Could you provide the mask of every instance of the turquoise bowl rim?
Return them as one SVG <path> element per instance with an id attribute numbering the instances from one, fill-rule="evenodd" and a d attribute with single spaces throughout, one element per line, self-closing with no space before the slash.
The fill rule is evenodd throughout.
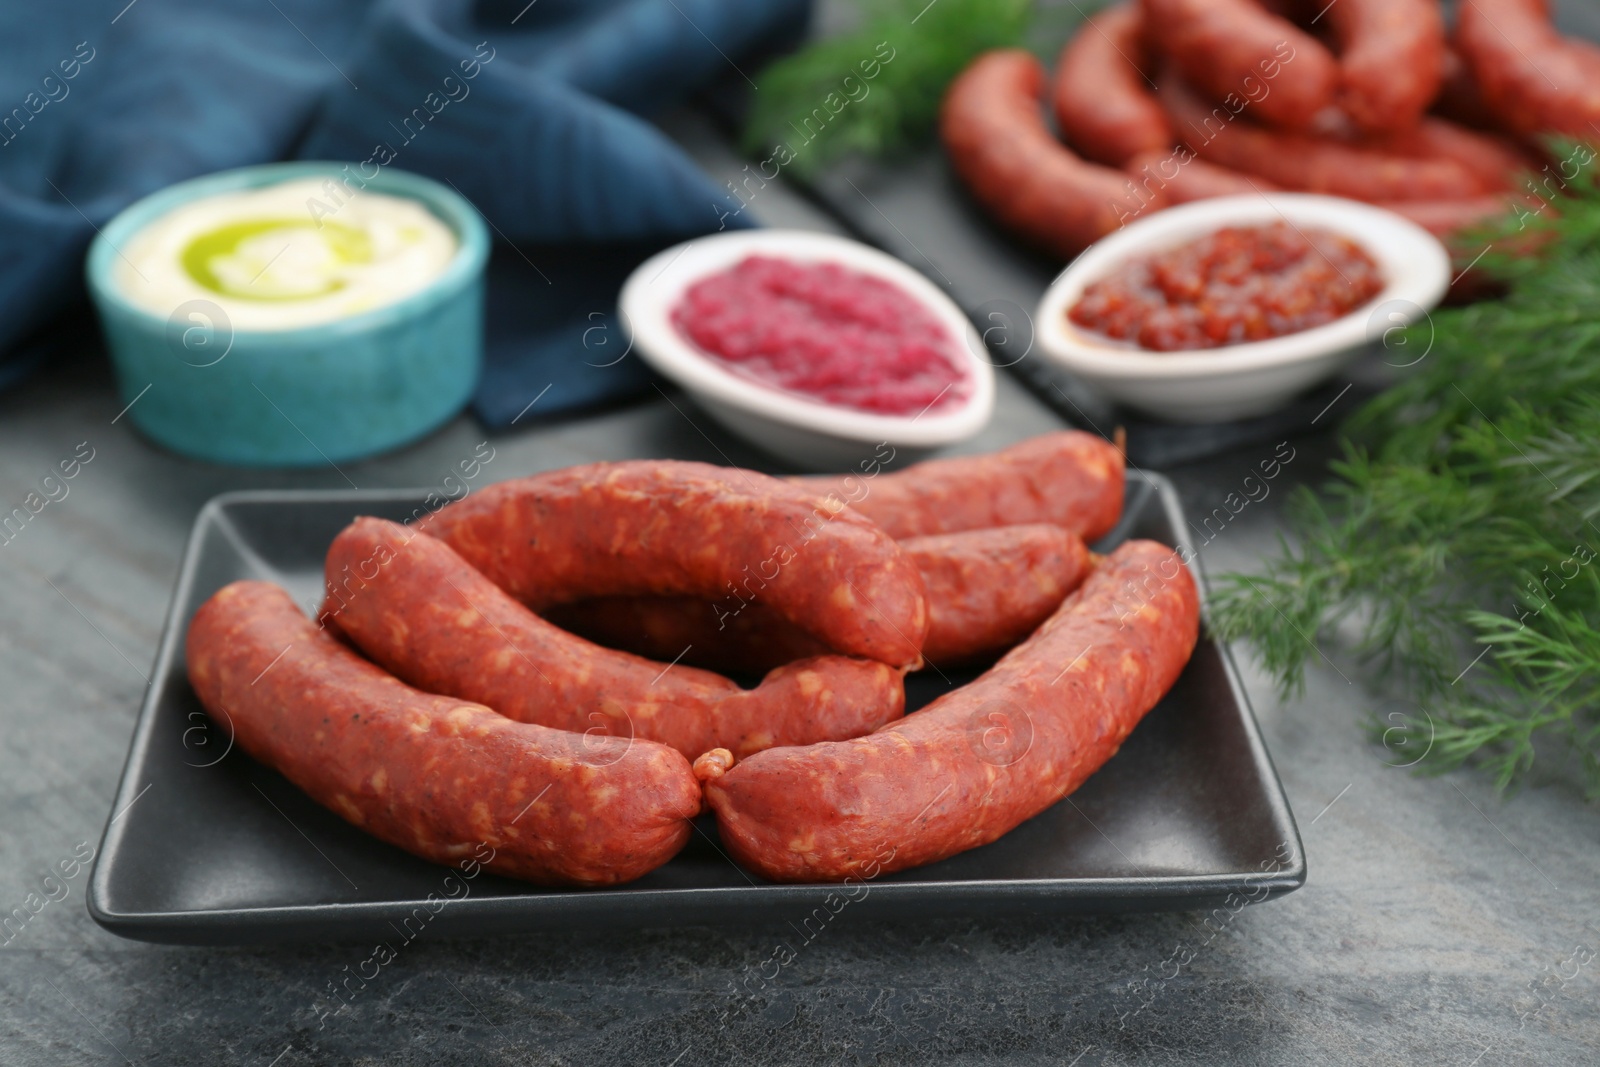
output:
<path id="1" fill-rule="evenodd" d="M 234 344 L 244 341 L 253 345 L 295 348 L 364 335 L 420 318 L 483 276 L 491 244 L 482 215 L 470 201 L 450 187 L 417 173 L 385 167 L 373 178 L 351 179 L 365 182 L 364 189 L 415 199 L 452 229 L 460 245 L 443 273 L 422 289 L 392 303 L 329 322 L 275 330 L 230 329 Z M 264 187 L 301 177 L 336 176 L 355 163 L 332 161 L 293 161 L 252 165 L 204 175 L 173 184 L 131 203 L 100 229 L 92 243 L 85 264 L 86 281 L 92 296 L 145 328 L 161 333 L 169 320 L 125 298 L 112 275 L 115 259 L 122 257 L 121 246 L 156 219 L 185 204 L 217 194 Z M 108 338 L 112 358 L 116 357 L 115 338 Z"/>

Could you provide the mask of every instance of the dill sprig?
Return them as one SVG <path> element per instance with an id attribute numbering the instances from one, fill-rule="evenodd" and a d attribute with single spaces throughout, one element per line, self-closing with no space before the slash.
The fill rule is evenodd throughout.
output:
<path id="1" fill-rule="evenodd" d="M 1407 351 L 1431 350 L 1401 381 L 1366 405 L 1346 424 L 1343 456 L 1320 493 L 1298 492 L 1288 509 L 1288 535 L 1262 573 L 1224 575 L 1210 617 L 1218 636 L 1249 641 L 1286 696 L 1302 689 L 1305 667 L 1325 643 L 1378 668 L 1382 684 L 1395 688 L 1425 711 L 1431 748 L 1422 768 L 1440 770 L 1471 762 L 1484 767 L 1502 789 L 1519 779 L 1551 744 L 1579 756 L 1592 796 L 1600 797 L 1600 272 L 1600 192 L 1591 170 L 1572 181 L 1560 200 L 1536 216 L 1509 217 L 1479 236 L 1492 250 L 1481 261 L 1509 286 L 1503 298 L 1436 313 L 1407 332 Z"/>
<path id="2" fill-rule="evenodd" d="M 821 165 L 850 153 L 886 157 L 924 142 L 933 131 L 945 87 L 982 51 L 1019 44 L 1028 25 L 1031 0 L 876 0 L 857 30 L 818 41 L 762 70 L 742 139 L 745 152 L 767 159 L 785 145 L 777 160 L 801 175 L 814 173 Z M 865 78 L 862 63 L 876 74 Z M 880 54 L 880 43 L 892 51 Z"/>

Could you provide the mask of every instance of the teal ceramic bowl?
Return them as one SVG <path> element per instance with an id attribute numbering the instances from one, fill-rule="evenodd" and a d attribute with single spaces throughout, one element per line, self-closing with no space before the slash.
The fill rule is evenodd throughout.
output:
<path id="1" fill-rule="evenodd" d="M 482 364 L 484 271 L 490 244 L 481 216 L 471 204 L 448 187 L 417 175 L 384 168 L 366 189 L 418 201 L 454 232 L 459 248 L 444 272 L 426 287 L 394 303 L 323 324 L 273 331 L 233 329 L 219 308 L 207 301 L 190 301 L 165 318 L 132 303 L 116 286 L 116 266 L 125 245 L 144 227 L 170 211 L 199 198 L 338 173 L 345 163 L 298 162 L 254 166 L 208 175 L 168 187 L 131 205 L 103 228 L 89 250 L 86 268 L 88 288 L 98 311 L 128 416 L 149 438 L 179 453 L 213 462 L 257 466 L 307 466 L 371 456 L 421 437 L 461 411 L 475 386 Z"/>

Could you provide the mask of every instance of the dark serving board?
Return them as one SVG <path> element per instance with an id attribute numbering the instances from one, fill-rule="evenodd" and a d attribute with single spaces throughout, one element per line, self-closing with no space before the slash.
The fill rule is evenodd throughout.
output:
<path id="1" fill-rule="evenodd" d="M 688 847 L 666 866 L 627 886 L 601 890 L 550 890 L 482 874 L 461 891 L 459 876 L 370 837 L 315 804 L 285 779 L 234 749 L 225 729 L 206 717 L 186 678 L 182 638 L 193 612 L 213 591 L 238 578 L 268 579 L 283 584 L 308 610 L 320 599 L 322 555 L 333 536 L 358 513 L 405 520 L 426 495 L 420 492 L 265 491 L 226 494 L 208 502 L 196 519 L 119 791 L 92 876 L 87 904 L 95 920 L 117 935 L 153 941 L 204 944 L 388 938 L 433 895 L 455 898 L 427 919 L 433 931 L 478 934 L 547 928 L 712 925 L 778 914 L 810 915 L 833 891 L 828 885 L 772 885 L 734 865 L 719 848 L 714 819 L 702 817 Z M 1302 886 L 1307 869 L 1296 826 L 1227 650 L 1204 637 L 1176 687 L 1137 728 L 1117 756 L 1070 797 L 996 842 L 936 864 L 879 878 L 850 902 L 854 913 L 905 918 L 954 913 L 1086 913 L 1209 907 L 1237 893 L 1258 901 Z M 1123 522 L 1098 548 L 1138 536 L 1180 544 L 1185 526 L 1175 495 L 1164 478 L 1132 473 Z M 913 678 L 907 702 L 917 708 L 967 676 Z"/>

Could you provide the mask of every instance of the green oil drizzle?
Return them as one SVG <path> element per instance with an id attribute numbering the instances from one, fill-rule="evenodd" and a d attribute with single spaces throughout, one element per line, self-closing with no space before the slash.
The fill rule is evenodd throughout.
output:
<path id="1" fill-rule="evenodd" d="M 335 276 L 328 277 L 320 289 L 308 289 L 285 293 L 250 284 L 243 286 L 231 284 L 218 275 L 213 265 L 217 260 L 237 255 L 240 245 L 250 239 L 269 232 L 282 232 L 285 246 L 294 241 L 309 240 L 321 243 L 332 253 L 335 263 L 340 266 L 372 262 L 372 251 L 368 235 L 362 230 L 338 223 L 323 221 L 318 225 L 295 218 L 265 218 L 234 222 L 202 234 L 191 241 L 182 252 L 181 261 L 185 272 L 200 285 L 221 295 L 260 301 L 291 301 L 325 296 L 345 287 L 345 280 Z"/>

